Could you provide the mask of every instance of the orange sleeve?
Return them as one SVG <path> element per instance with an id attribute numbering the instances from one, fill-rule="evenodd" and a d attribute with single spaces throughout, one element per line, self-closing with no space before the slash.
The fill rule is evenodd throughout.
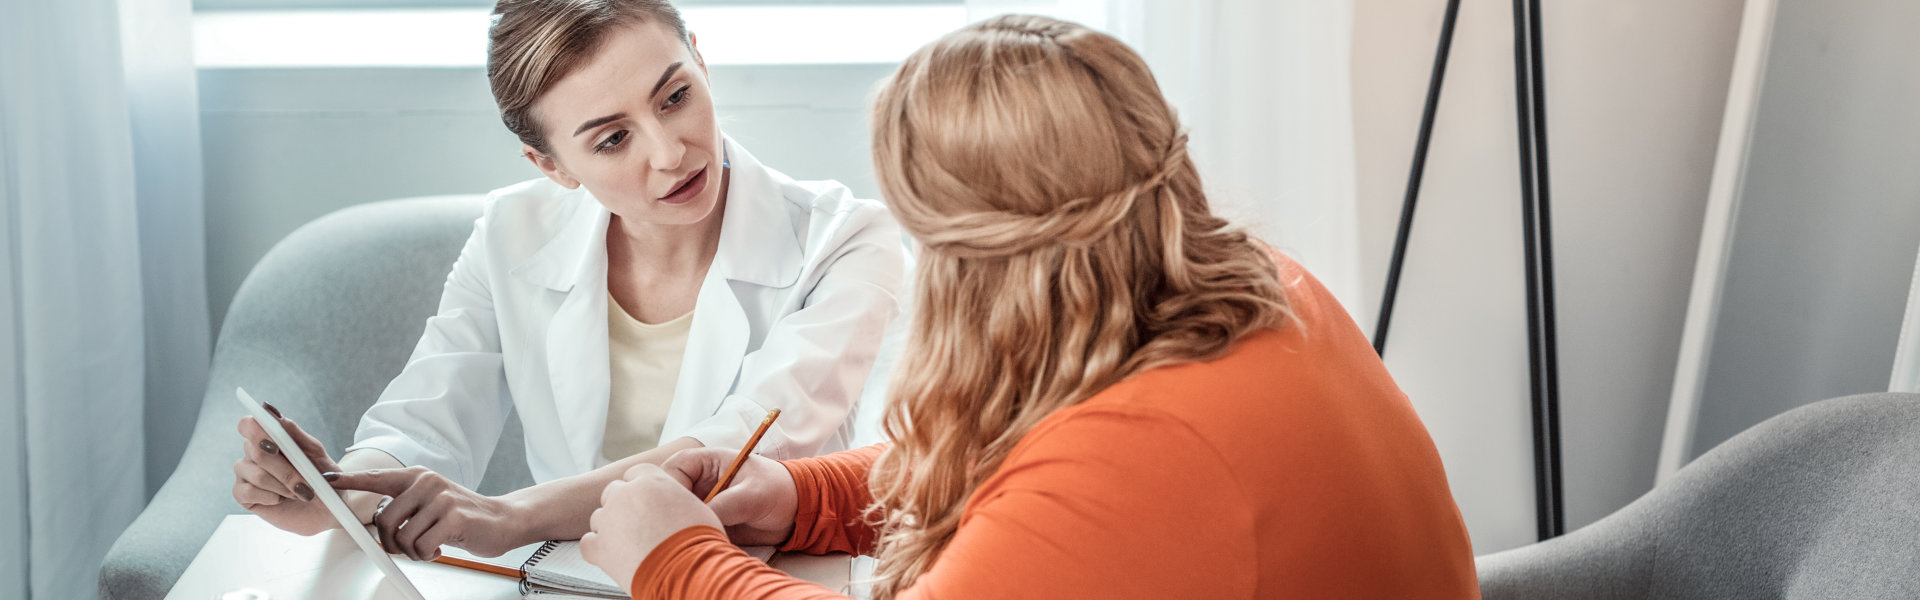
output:
<path id="1" fill-rule="evenodd" d="M 652 550 L 633 575 L 630 588 L 636 598 L 766 598 L 789 599 L 845 597 L 827 588 L 795 578 L 754 559 L 729 541 L 722 531 L 697 525 L 677 532 Z M 878 444 L 818 457 L 781 461 L 795 480 L 797 500 L 795 531 L 781 550 L 820 554 L 839 552 L 858 554 L 870 552 L 876 536 L 861 516 L 871 501 L 866 475 L 886 445 Z"/>
<path id="2" fill-rule="evenodd" d="M 1094 598 L 1243 597 L 1254 593 L 1253 509 L 1216 451 L 1183 423 L 1150 409 L 1116 408 L 1087 409 L 1034 430 L 988 483 L 977 492 L 958 532 L 931 570 L 901 595 L 905 598 L 982 598 L 1005 597 Z M 809 599 L 842 597 L 764 566 L 729 544 L 717 530 L 690 527 L 654 550 L 634 576 L 635 597 Z M 820 513 L 848 496 L 819 492 Z M 814 519 L 828 530 L 848 531 L 838 520 Z M 855 452 L 877 457 L 878 447 L 827 456 L 828 460 Z M 847 531 L 844 544 L 859 539 Z"/>
<path id="3" fill-rule="evenodd" d="M 846 598 L 822 586 L 790 576 L 750 556 L 729 541 L 723 531 L 707 526 L 695 526 L 678 531 L 654 549 L 635 572 L 630 588 L 635 598 L 757 598 L 782 599 Z"/>
<path id="4" fill-rule="evenodd" d="M 857 555 L 871 553 L 875 540 L 875 532 L 862 516 L 873 500 L 868 485 L 868 474 L 873 464 L 886 447 L 883 443 L 869 446 L 816 457 L 782 461 L 795 481 L 798 502 L 793 533 L 781 550 L 818 554 L 841 552 Z"/>

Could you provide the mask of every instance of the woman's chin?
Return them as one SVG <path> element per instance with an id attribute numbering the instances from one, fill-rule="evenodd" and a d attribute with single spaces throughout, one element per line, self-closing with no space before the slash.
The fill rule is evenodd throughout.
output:
<path id="1" fill-rule="evenodd" d="M 716 198 L 694 198 L 684 202 L 674 203 L 657 200 L 646 201 L 639 206 L 633 206 L 634 210 L 612 210 L 623 219 L 640 224 L 646 224 L 660 226 L 683 226 L 699 224 L 715 217 Z"/>

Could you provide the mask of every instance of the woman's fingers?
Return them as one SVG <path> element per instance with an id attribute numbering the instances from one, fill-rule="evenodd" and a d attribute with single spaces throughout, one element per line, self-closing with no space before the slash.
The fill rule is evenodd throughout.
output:
<path id="1" fill-rule="evenodd" d="M 717 528 L 723 527 L 714 514 L 679 482 L 659 468 L 649 465 L 635 470 L 632 479 L 610 483 L 603 491 L 602 506 L 591 515 L 589 521 L 595 540 L 591 543 L 583 541 L 584 556 L 616 581 L 630 580 L 638 566 L 652 549 L 673 533 L 691 526 L 707 525 Z"/>
<path id="2" fill-rule="evenodd" d="M 330 456 L 322 443 L 291 420 L 283 417 L 279 421 L 289 435 L 320 471 L 324 472 L 340 470 L 338 466 Z"/>
<path id="3" fill-rule="evenodd" d="M 331 481 L 337 489 L 350 489 L 345 485 L 360 484 L 360 488 L 388 495 L 392 498 L 375 512 L 374 523 L 380 534 L 382 547 L 391 553 L 402 553 L 415 560 L 429 560 L 437 554 L 441 539 L 453 533 L 451 528 L 440 536 L 421 541 L 421 536 L 429 533 L 453 507 L 442 497 L 450 485 L 445 479 L 421 466 L 395 470 L 377 470 L 355 473 L 329 473 Z"/>
<path id="4" fill-rule="evenodd" d="M 663 473 L 667 478 L 690 492 L 700 482 L 694 476 L 680 470 L 659 469 L 659 472 Z"/>
<path id="5" fill-rule="evenodd" d="M 246 439 L 251 442 L 258 442 L 270 438 L 265 431 L 252 416 L 244 416 L 239 419 L 237 427 L 238 432 Z"/>
<path id="6" fill-rule="evenodd" d="M 595 532 L 589 530 L 579 541 L 582 558 L 598 567 L 603 561 L 601 556 L 603 539 Z"/>
<path id="7" fill-rule="evenodd" d="M 745 461 L 726 488 L 712 498 L 708 505 L 725 525 L 736 525 L 757 519 L 765 513 L 769 480 L 766 468 L 771 461 L 762 457 L 752 456 Z M 703 497 L 718 481 L 703 481 L 695 480 L 688 486 L 698 495 Z M 679 481 L 689 471 L 676 469 L 668 469 L 669 474 Z M 709 470 L 723 470 L 725 465 L 705 467 Z M 728 456 L 723 459 L 730 463 L 732 456 Z M 785 469 L 775 464 L 774 469 Z M 712 478 L 717 479 L 720 474 L 714 474 Z"/>
<path id="8" fill-rule="evenodd" d="M 602 489 L 599 505 L 604 508 L 612 504 L 618 496 L 621 490 L 627 486 L 632 485 L 634 475 L 634 471 L 630 470 L 626 479 L 612 481 Z M 594 516 L 598 516 L 600 511 L 596 510 Z M 640 466 L 652 466 L 644 464 Z M 593 525 L 590 520 L 590 527 Z"/>
<path id="9" fill-rule="evenodd" d="M 233 490 L 234 497 L 244 509 L 252 510 L 256 507 L 271 506 L 277 505 L 284 499 L 279 494 L 262 489 L 241 479 L 235 483 Z"/>
<path id="10" fill-rule="evenodd" d="M 298 498 L 297 494 L 276 477 L 260 466 L 260 464 L 248 458 L 243 458 L 236 462 L 234 468 L 237 480 L 278 496 L 284 499 Z"/>
<path id="11" fill-rule="evenodd" d="M 382 548 L 389 553 L 405 554 L 414 558 L 400 542 L 398 533 L 402 525 L 407 522 L 422 505 L 421 493 L 404 493 L 392 498 L 375 513 L 374 523 L 378 531 Z"/>
<path id="12" fill-rule="evenodd" d="M 479 519 L 483 522 L 496 513 L 485 497 L 466 489 L 423 467 L 417 466 L 399 469 L 378 469 L 354 472 L 331 472 L 323 474 L 335 490 L 360 490 L 384 495 L 391 498 L 374 513 L 373 521 L 383 548 L 391 553 L 403 554 L 415 560 L 431 560 L 437 557 L 441 546 L 467 539 L 468 529 Z"/>
<path id="13" fill-rule="evenodd" d="M 440 543 L 431 541 L 435 536 L 431 535 L 444 516 L 444 509 L 439 506 L 429 505 L 411 515 L 400 527 L 395 534 L 394 538 L 396 545 L 410 558 L 417 561 L 427 561 L 436 557 Z"/>
<path id="14" fill-rule="evenodd" d="M 704 497 L 717 482 L 723 471 L 738 451 L 715 448 L 696 448 L 681 451 L 674 454 L 661 464 L 661 468 L 674 476 L 676 480 L 688 482 L 688 489 L 696 495 Z M 627 479 L 631 479 L 635 474 L 630 468 Z"/>
<path id="15" fill-rule="evenodd" d="M 305 482 L 285 456 L 281 454 L 284 450 L 270 439 L 263 428 L 251 417 L 243 417 L 240 425 L 241 433 L 248 441 L 243 447 L 246 457 L 281 483 L 281 488 L 289 491 L 286 497 L 309 501 L 314 498 L 313 491 Z"/>
<path id="16" fill-rule="evenodd" d="M 729 487 L 706 504 L 724 525 L 731 526 L 747 523 L 754 520 L 764 512 L 760 502 L 747 490 L 736 487 Z"/>
<path id="17" fill-rule="evenodd" d="M 444 546 L 455 543 L 456 536 L 459 532 L 460 527 L 449 515 L 443 515 L 435 520 L 431 527 L 421 532 L 414 542 L 419 553 L 423 556 L 423 560 L 435 560 L 441 556 L 440 549 Z M 485 556 L 485 554 L 474 552 L 478 555 Z"/>
<path id="18" fill-rule="evenodd" d="M 353 490 L 364 491 L 392 497 L 397 497 L 411 488 L 420 477 L 422 470 L 409 468 L 399 469 L 377 469 L 348 472 L 326 472 L 322 474 L 335 490 Z"/>

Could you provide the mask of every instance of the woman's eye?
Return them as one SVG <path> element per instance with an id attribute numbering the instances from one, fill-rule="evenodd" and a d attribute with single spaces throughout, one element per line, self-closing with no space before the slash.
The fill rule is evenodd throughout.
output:
<path id="1" fill-rule="evenodd" d="M 677 105 L 685 101 L 690 88 L 686 87 L 681 87 L 668 97 L 668 106 L 672 106 Z"/>
<path id="2" fill-rule="evenodd" d="M 595 147 L 595 152 L 603 152 L 619 145 L 627 135 L 627 131 L 623 130 L 615 132 Z"/>

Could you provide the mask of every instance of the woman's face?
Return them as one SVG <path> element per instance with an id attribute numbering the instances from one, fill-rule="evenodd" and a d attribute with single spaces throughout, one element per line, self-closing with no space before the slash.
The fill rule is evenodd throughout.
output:
<path id="1" fill-rule="evenodd" d="M 705 221 L 718 205 L 722 174 L 721 143 L 704 62 L 665 25 L 646 21 L 612 31 L 587 63 L 559 81 L 532 105 L 532 115 L 553 153 L 544 156 L 529 146 L 522 149 L 547 176 L 569 188 L 584 186 L 613 213 L 626 220 L 663 225 L 685 225 Z"/>

